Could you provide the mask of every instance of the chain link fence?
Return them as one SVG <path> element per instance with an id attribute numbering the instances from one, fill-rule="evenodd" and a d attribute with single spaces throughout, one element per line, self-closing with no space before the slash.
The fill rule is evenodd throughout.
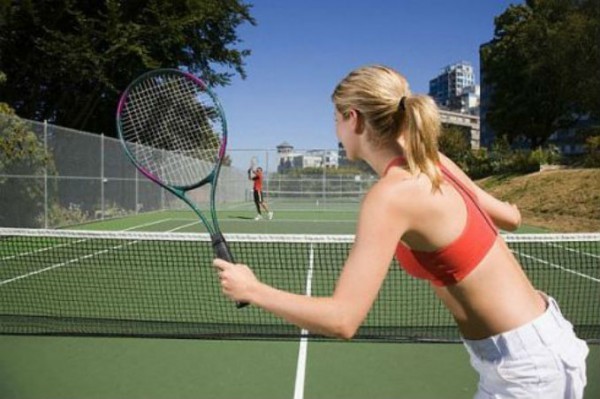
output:
<path id="1" fill-rule="evenodd" d="M 186 208 L 181 201 L 140 174 L 124 154 L 119 140 L 109 137 L 0 114 L 0 226 L 11 227 L 55 228 L 145 212 Z M 355 208 L 364 194 L 375 181 L 373 174 L 365 165 L 354 165 L 344 161 L 342 150 L 295 150 L 290 144 L 284 143 L 276 149 L 230 149 L 219 179 L 216 196 L 220 209 L 253 209 L 252 182 L 248 180 L 248 169 L 252 160 L 264 170 L 263 190 L 267 201 L 278 209 L 334 209 Z M 207 188 L 201 188 L 190 193 L 192 199 L 199 202 L 208 202 Z"/>

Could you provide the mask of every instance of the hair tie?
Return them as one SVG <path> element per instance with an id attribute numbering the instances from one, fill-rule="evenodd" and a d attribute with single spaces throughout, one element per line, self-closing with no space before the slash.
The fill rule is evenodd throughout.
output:
<path id="1" fill-rule="evenodd" d="M 406 110 L 406 106 L 405 102 L 406 100 L 406 96 L 402 96 L 402 97 L 399 102 L 398 109 L 404 111 Z"/>

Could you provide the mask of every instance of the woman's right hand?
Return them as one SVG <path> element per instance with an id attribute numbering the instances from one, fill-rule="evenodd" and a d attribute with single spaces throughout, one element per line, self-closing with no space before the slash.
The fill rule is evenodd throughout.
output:
<path id="1" fill-rule="evenodd" d="M 218 270 L 222 291 L 226 296 L 235 301 L 240 302 L 251 302 L 252 294 L 260 283 L 252 271 L 247 265 L 241 264 L 234 264 L 217 258 L 213 260 L 213 266 Z"/>

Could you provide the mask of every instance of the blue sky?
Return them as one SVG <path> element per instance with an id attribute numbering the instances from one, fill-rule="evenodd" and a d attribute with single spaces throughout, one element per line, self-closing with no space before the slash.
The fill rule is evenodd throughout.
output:
<path id="1" fill-rule="evenodd" d="M 414 93 L 427 93 L 429 80 L 436 76 L 444 66 L 461 60 L 470 61 L 475 68 L 479 82 L 479 46 L 493 37 L 494 17 L 500 14 L 510 5 L 520 1 L 492 0 L 408 0 L 372 0 L 368 1 L 312 0 L 295 1 L 281 0 L 254 0 L 251 13 L 257 21 L 257 26 L 243 25 L 237 30 L 242 41 L 238 47 L 250 49 L 252 53 L 246 60 L 247 79 L 243 80 L 236 76 L 230 86 L 216 88 L 225 110 L 229 127 L 229 149 L 272 149 L 285 140 L 298 149 L 337 148 L 330 95 L 335 86 L 350 70 L 363 65 L 376 63 L 390 66 L 405 74 Z"/>

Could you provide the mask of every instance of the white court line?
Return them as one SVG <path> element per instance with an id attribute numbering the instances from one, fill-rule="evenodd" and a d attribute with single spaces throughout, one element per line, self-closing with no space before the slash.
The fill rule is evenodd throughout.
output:
<path id="1" fill-rule="evenodd" d="M 234 222 L 255 223 L 259 224 L 280 223 L 289 223 L 293 222 L 295 223 L 300 222 L 323 223 L 356 223 L 356 220 L 339 220 L 317 219 L 285 219 L 277 218 L 277 213 L 275 213 L 273 219 L 269 220 L 265 220 L 255 221 L 253 216 L 246 219 L 238 218 L 231 218 L 219 219 L 220 223 L 229 222 Z"/>
<path id="2" fill-rule="evenodd" d="M 303 337 L 301 338 L 299 348 L 297 366 L 294 395 L 294 399 L 303 399 L 304 397 L 305 378 L 308 340 L 307 335 L 309 331 L 302 329 L 301 333 Z M 312 281 L 314 262 L 314 255 L 313 244 L 310 245 L 309 262 L 309 267 L 306 282 L 306 295 L 311 297 L 312 285 Z"/>
<path id="3" fill-rule="evenodd" d="M 562 249 L 568 251 L 573 252 L 587 256 L 596 258 L 600 259 L 600 255 L 598 255 L 582 251 L 575 249 L 569 248 L 562 245 L 554 244 L 550 243 L 547 245 L 554 247 Z"/>
<path id="4" fill-rule="evenodd" d="M 3 281 L 0 281 L 0 286 L 16 281 L 35 275 L 77 262 L 83 260 L 94 257 L 95 256 L 104 254 L 116 249 L 120 249 L 127 245 L 131 245 L 135 244 L 139 242 L 139 239 L 128 243 L 92 253 L 87 255 L 76 258 L 70 259 L 70 260 L 41 269 Z M 174 229 L 167 231 L 168 233 L 200 223 L 200 220 L 177 227 Z M 77 242 L 83 241 L 87 241 L 85 240 L 81 240 Z"/>
<path id="5" fill-rule="evenodd" d="M 16 258 L 30 255 L 55 249 L 80 243 L 89 240 L 87 239 L 83 239 L 73 242 L 74 243 L 56 245 L 38 249 L 30 252 L 25 253 L 21 253 L 12 256 L 1 258 L 0 261 L 10 260 Z M 172 219 L 162 219 L 162 220 L 151 222 L 136 226 L 131 227 L 127 229 L 121 231 L 128 231 L 139 228 L 149 226 L 171 220 Z"/>
<path id="6" fill-rule="evenodd" d="M 559 265 L 554 264 L 545 260 L 528 255 L 521 253 L 517 251 L 512 251 L 522 257 L 528 258 L 540 263 L 559 269 L 569 273 L 575 274 L 576 275 L 590 280 L 596 282 L 600 283 L 600 279 L 569 269 Z"/>
<path id="7" fill-rule="evenodd" d="M 30 255 L 55 249 L 73 245 L 77 244 L 88 240 L 86 239 L 82 239 L 76 241 L 72 243 L 56 245 L 42 248 L 32 251 L 25 253 L 21 253 L 14 255 L 6 257 L 0 259 L 0 261 L 5 261 L 25 256 L 29 256 Z"/>
<path id="8" fill-rule="evenodd" d="M 77 258 L 72 259 L 62 263 L 53 265 L 45 268 L 41 269 L 22 275 L 0 282 L 0 286 L 16 281 L 54 269 L 60 267 L 96 256 L 96 255 L 103 254 L 115 249 L 120 249 L 123 245 L 120 246 L 111 248 L 112 249 L 107 249 Z"/>

